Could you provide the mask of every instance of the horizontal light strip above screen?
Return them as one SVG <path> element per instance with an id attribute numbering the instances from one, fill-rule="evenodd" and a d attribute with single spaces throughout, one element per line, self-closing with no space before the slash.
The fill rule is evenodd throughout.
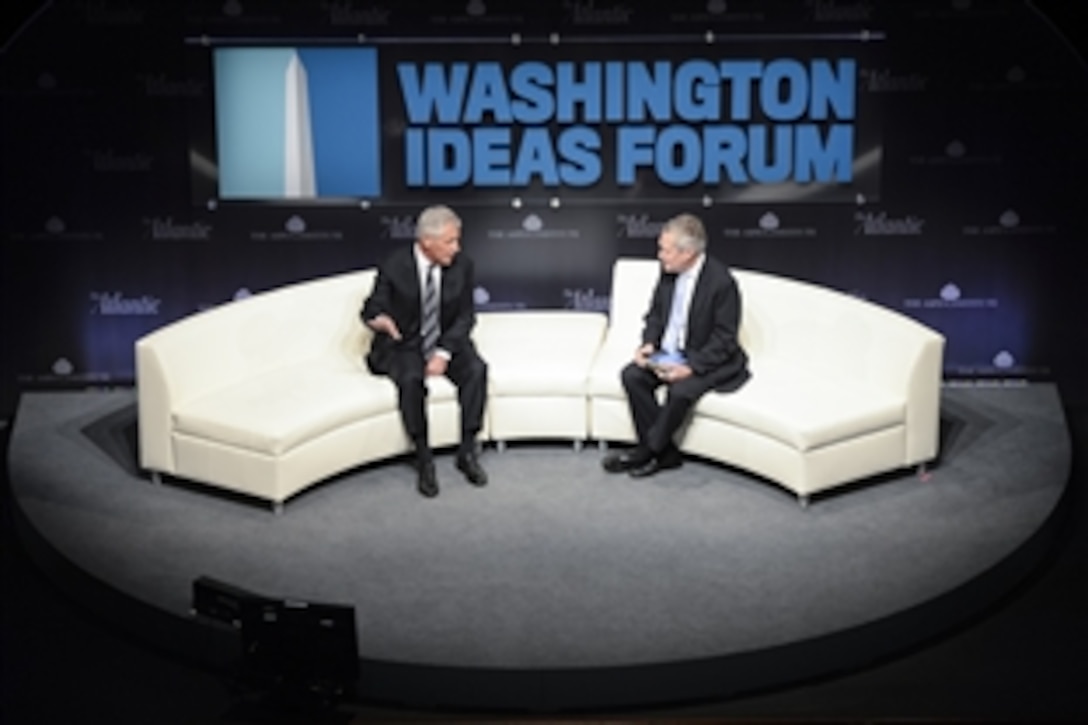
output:
<path id="1" fill-rule="evenodd" d="M 797 42 L 868 42 L 887 40 L 885 32 L 864 30 L 853 32 L 829 33 L 791 33 L 721 34 L 710 31 L 704 34 L 577 36 L 558 34 L 554 37 L 513 35 L 469 37 L 457 36 L 431 37 L 373 37 L 364 35 L 336 37 L 277 37 L 191 36 L 184 39 L 185 44 L 202 46 L 243 45 L 275 46 L 280 45 L 406 45 L 420 44 L 443 45 L 453 44 L 472 45 L 484 44 L 503 45 L 533 44 L 542 45 L 569 44 L 604 44 L 689 43 L 701 45 L 723 43 L 745 43 L 774 41 Z"/>

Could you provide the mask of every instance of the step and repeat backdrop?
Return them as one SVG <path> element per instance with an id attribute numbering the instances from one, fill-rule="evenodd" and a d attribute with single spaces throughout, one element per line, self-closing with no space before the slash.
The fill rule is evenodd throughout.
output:
<path id="1" fill-rule="evenodd" d="M 617 256 L 653 257 L 661 223 L 681 210 L 700 214 L 710 232 L 710 252 L 730 265 L 804 279 L 871 300 L 928 324 L 947 335 L 946 374 L 949 378 L 1049 378 L 1064 360 L 1082 314 L 1075 311 L 1085 228 L 1083 168 L 1088 157 L 1085 68 L 1039 11 L 1023 1 L 942 0 L 876 3 L 863 0 L 671 0 L 654 8 L 618 0 L 564 0 L 529 9 L 519 2 L 216 1 L 147 5 L 121 0 L 47 2 L 3 48 L 3 218 L 5 246 L 5 394 L 26 386 L 128 384 L 134 379 L 133 344 L 140 336 L 187 315 L 285 284 L 374 265 L 395 246 L 412 243 L 415 213 L 430 203 L 448 203 L 464 217 L 463 248 L 478 261 L 478 309 L 559 308 L 608 310 L 610 265 Z"/>

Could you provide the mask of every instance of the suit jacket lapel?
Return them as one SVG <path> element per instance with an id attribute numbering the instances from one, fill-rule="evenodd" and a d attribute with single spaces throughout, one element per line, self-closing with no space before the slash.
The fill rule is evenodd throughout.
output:
<path id="1" fill-rule="evenodd" d="M 408 283 L 408 288 L 414 292 L 414 309 L 417 316 L 422 315 L 422 290 L 420 282 L 420 277 L 416 263 L 414 245 L 407 248 L 407 254 L 402 257 L 403 262 L 402 271 Z"/>
<path id="2" fill-rule="evenodd" d="M 703 266 L 697 279 L 690 303 L 687 320 L 688 333 L 687 337 L 690 341 L 692 329 L 700 329 L 706 319 L 707 301 L 707 290 L 711 288 L 710 271 L 705 260 Z"/>

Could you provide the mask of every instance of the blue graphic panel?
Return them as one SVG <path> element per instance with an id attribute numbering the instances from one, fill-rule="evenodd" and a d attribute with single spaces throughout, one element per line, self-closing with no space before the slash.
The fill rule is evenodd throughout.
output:
<path id="1" fill-rule="evenodd" d="M 285 138 L 286 69 L 295 53 L 293 49 L 269 48 L 248 49 L 222 48 L 215 50 L 215 109 L 221 197 L 236 199 L 282 198 L 284 194 L 285 159 Z"/>
<path id="2" fill-rule="evenodd" d="M 307 72 L 318 196 L 376 196 L 380 194 L 380 149 L 377 59 L 375 49 L 301 49 L 298 53 Z"/>
<path id="3" fill-rule="evenodd" d="M 219 196 L 225 199 L 273 200 L 286 198 L 286 155 L 289 144 L 286 116 L 299 113 L 299 108 L 287 109 L 290 74 L 298 75 L 299 105 L 308 109 L 310 138 L 296 140 L 312 149 L 317 197 L 373 197 L 381 195 L 381 170 L 377 50 L 354 48 L 220 48 L 215 51 L 216 136 L 219 162 Z M 292 61 L 298 62 L 297 71 L 292 71 Z"/>

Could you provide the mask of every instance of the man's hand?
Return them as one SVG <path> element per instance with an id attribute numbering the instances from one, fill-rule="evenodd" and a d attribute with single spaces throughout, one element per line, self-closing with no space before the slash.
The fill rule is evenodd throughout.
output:
<path id="1" fill-rule="evenodd" d="M 382 313 L 367 322 L 367 325 L 373 330 L 377 332 L 383 332 L 389 335 L 393 339 L 399 341 L 402 337 L 394 320 L 389 315 Z"/>
<path id="2" fill-rule="evenodd" d="M 660 380 L 670 383 L 676 382 L 690 377 L 693 373 L 692 369 L 686 364 L 667 364 L 658 367 L 655 371 Z"/>
<path id="3" fill-rule="evenodd" d="M 634 357 L 634 363 L 639 367 L 644 369 L 647 365 L 650 357 L 654 352 L 654 345 L 647 343 L 638 348 L 635 352 Z"/>
<path id="4" fill-rule="evenodd" d="M 437 354 L 433 354 L 427 362 L 425 369 L 425 376 L 445 375 L 448 365 L 448 359 L 442 355 Z"/>

